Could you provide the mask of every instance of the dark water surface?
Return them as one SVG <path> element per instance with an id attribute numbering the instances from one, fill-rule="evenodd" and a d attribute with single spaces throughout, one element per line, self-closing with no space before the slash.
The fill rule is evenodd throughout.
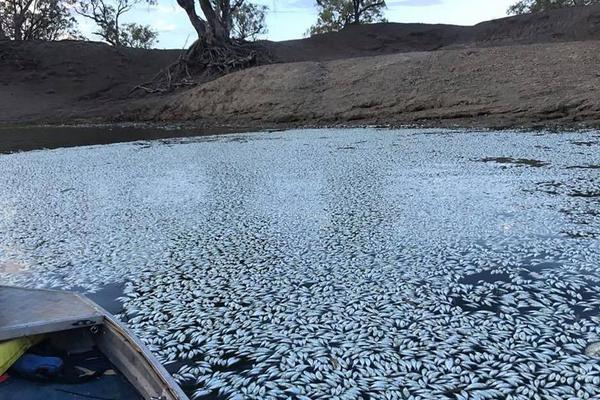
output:
<path id="1" fill-rule="evenodd" d="M 600 363 L 586 347 L 600 340 L 600 161 L 600 132 L 562 133 L 473 132 L 434 130 L 329 129 L 192 138 L 38 151 L 0 156 L 0 282 L 17 285 L 69 288 L 85 291 L 124 319 L 196 398 L 359 399 L 368 398 L 477 399 L 596 398 L 600 395 Z"/>
<path id="2" fill-rule="evenodd" d="M 107 126 L 94 126 L 70 127 L 50 126 L 28 127 L 0 127 L 0 153 L 10 153 L 42 149 L 51 149 L 91 145 L 118 143 L 146 140 L 152 140 L 187 137 L 192 136 L 201 136 L 237 132 L 226 128 L 203 130 L 181 127 L 155 127 L 154 126 L 141 125 Z"/>

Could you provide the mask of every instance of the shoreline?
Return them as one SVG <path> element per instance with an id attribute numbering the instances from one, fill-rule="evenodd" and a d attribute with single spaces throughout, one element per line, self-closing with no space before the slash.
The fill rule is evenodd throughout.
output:
<path id="1" fill-rule="evenodd" d="M 171 62 L 177 53 L 169 50 L 144 50 L 112 47 L 100 43 L 80 42 L 0 42 L 0 135 L 0 148 L 2 152 L 161 138 L 284 129 L 376 126 L 390 128 L 405 127 L 507 130 L 570 130 L 600 129 L 600 29 L 600 5 L 492 21 L 471 29 L 473 34 L 455 42 L 455 27 L 406 24 L 379 24 L 362 26 L 328 35 L 288 42 L 270 43 L 278 52 L 277 62 L 231 73 L 213 80 L 167 93 L 157 94 L 131 93 L 131 89 Z"/>
<path id="2" fill-rule="evenodd" d="M 369 128 L 386 130 L 409 129 L 438 129 L 459 130 L 469 132 L 496 132 L 511 131 L 527 133 L 546 132 L 552 133 L 571 132 L 600 131 L 600 124 L 579 125 L 571 124 L 560 124 L 508 126 L 491 126 L 467 124 L 450 124 L 443 121 L 425 121 L 419 124 L 322 124 L 313 124 L 305 125 L 293 124 L 261 126 L 211 126 L 187 121 L 175 123 L 141 122 L 57 124 L 26 124 L 0 125 L 0 155 L 30 151 L 63 148 L 170 139 L 265 132 L 277 132 L 307 129 L 362 129 Z"/>

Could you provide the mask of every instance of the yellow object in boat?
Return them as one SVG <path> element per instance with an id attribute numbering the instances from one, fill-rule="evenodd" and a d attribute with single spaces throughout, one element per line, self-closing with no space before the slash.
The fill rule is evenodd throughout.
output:
<path id="1" fill-rule="evenodd" d="M 26 351 L 41 340 L 42 336 L 38 335 L 36 336 L 26 337 L 0 342 L 0 375 L 4 374 Z"/>

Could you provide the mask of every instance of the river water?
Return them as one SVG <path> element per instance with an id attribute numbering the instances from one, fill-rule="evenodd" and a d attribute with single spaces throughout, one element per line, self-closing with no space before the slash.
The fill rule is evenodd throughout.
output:
<path id="1" fill-rule="evenodd" d="M 481 132 L 450 130 L 330 129 L 214 136 L 47 150 L 0 155 L 0 283 L 26 286 L 68 288 L 91 293 L 97 301 L 110 307 L 143 340 L 191 394 L 198 398 L 357 398 L 590 398 L 600 395 L 600 361 L 585 349 L 600 338 L 600 132 L 559 133 L 539 132 Z"/>

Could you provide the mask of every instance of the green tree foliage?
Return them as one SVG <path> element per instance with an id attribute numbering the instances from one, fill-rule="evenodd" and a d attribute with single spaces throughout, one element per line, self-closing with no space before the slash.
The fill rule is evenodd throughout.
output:
<path id="1" fill-rule="evenodd" d="M 362 24 L 380 22 L 386 22 L 383 13 L 386 6 L 384 0 L 317 0 L 317 6 L 319 10 L 317 23 L 308 30 L 311 35 L 341 30 L 351 24 Z"/>
<path id="2" fill-rule="evenodd" d="M 142 3 L 152 4 L 156 4 L 158 0 L 70 0 L 74 10 L 78 14 L 95 22 L 98 28 L 94 33 L 108 43 L 115 46 L 124 46 L 131 47 L 150 48 L 156 41 L 158 33 L 149 26 L 134 23 L 122 24 L 121 18 L 135 6 Z"/>
<path id="3" fill-rule="evenodd" d="M 76 27 L 76 21 L 69 9 L 67 1 L 59 0 L 0 0 L 0 39 L 8 39 L 20 41 L 27 40 L 56 40 L 71 37 L 77 34 Z"/>
<path id="4" fill-rule="evenodd" d="M 586 6 L 596 4 L 600 4 L 600 0 L 520 0 L 509 8 L 507 12 L 510 15 L 518 15 L 554 9 L 579 6 Z"/>
<path id="5" fill-rule="evenodd" d="M 127 23 L 122 26 L 119 31 L 120 37 L 120 45 L 127 47 L 150 49 L 157 41 L 158 33 L 150 28 L 149 26 L 133 23 Z"/>
<path id="6" fill-rule="evenodd" d="M 265 18 L 268 7 L 262 5 L 258 5 L 250 3 L 244 3 L 233 12 L 232 31 L 231 33 L 233 38 L 241 40 L 257 40 L 259 36 L 267 33 Z"/>

